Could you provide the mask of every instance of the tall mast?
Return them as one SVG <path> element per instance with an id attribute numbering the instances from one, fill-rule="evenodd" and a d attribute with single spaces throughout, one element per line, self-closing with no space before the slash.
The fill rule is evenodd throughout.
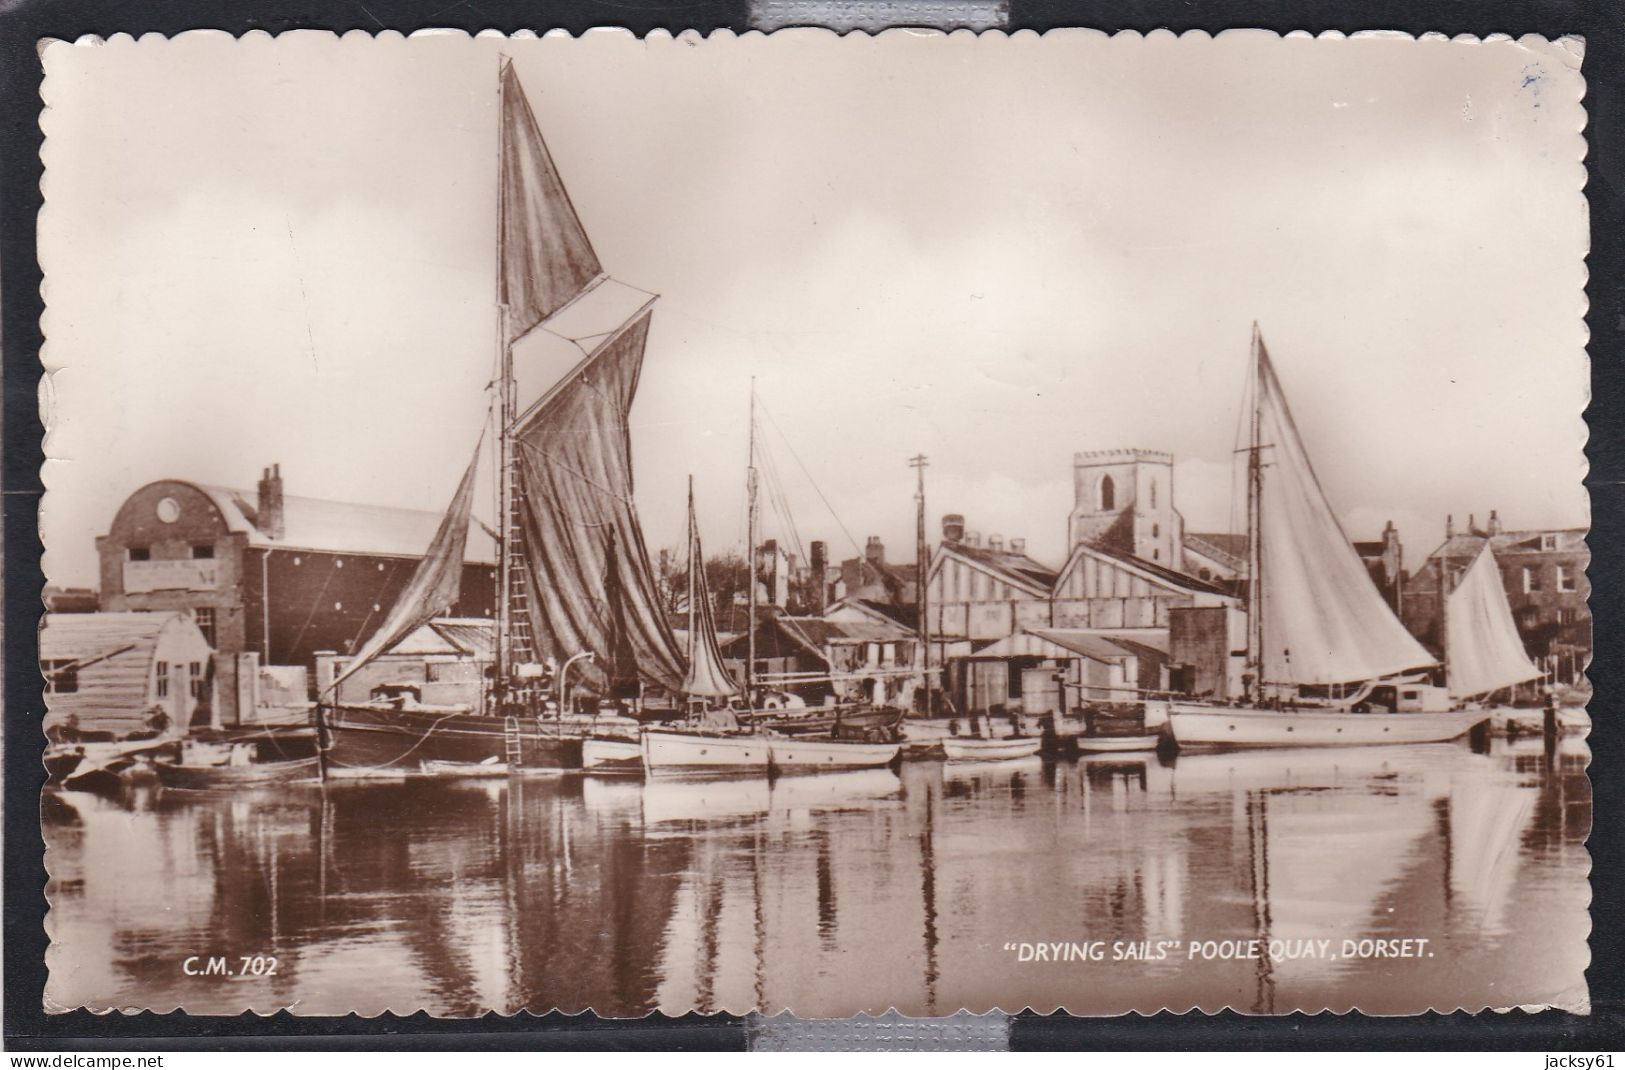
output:
<path id="1" fill-rule="evenodd" d="M 1249 630 L 1247 648 L 1247 663 L 1252 675 L 1252 697 L 1256 699 L 1263 695 L 1264 645 L 1262 571 L 1263 567 L 1261 510 L 1262 502 L 1261 425 L 1264 384 L 1261 332 L 1255 320 L 1252 334 L 1253 392 L 1248 451 L 1248 505 L 1249 581 L 1248 604 Z"/>
<path id="2" fill-rule="evenodd" d="M 511 430 L 516 400 L 511 348 L 508 337 L 508 309 L 502 271 L 505 227 L 505 198 L 503 186 L 503 154 L 505 135 L 503 119 L 503 73 L 508 61 L 505 57 L 498 66 L 496 183 L 497 197 L 495 255 L 496 317 L 499 372 L 499 421 L 497 441 L 498 507 L 500 529 L 498 598 L 496 607 L 497 637 L 495 656 L 495 685 L 498 699 L 505 693 L 512 666 L 511 634 L 512 558 L 518 548 L 515 536 Z"/>
<path id="3" fill-rule="evenodd" d="M 695 515 L 693 485 L 693 477 L 691 473 L 688 480 L 688 507 L 687 586 L 688 624 L 687 652 L 689 664 L 694 665 L 697 648 L 696 615 L 696 569 L 703 568 L 703 563 L 695 552 Z"/>
<path id="4" fill-rule="evenodd" d="M 747 550 L 746 554 L 748 602 L 747 639 L 747 661 L 744 676 L 746 705 L 751 707 L 756 656 L 757 565 L 756 542 L 757 504 L 757 480 L 755 434 L 755 406 L 754 375 L 750 381 L 747 484 Z"/>
<path id="5" fill-rule="evenodd" d="M 928 551 L 927 542 L 924 473 L 929 461 L 924 454 L 916 454 L 908 463 L 917 470 L 917 487 L 916 594 L 917 632 L 921 647 L 923 682 L 925 693 L 924 711 L 928 717 L 932 709 L 932 684 L 930 635 L 928 611 Z"/>

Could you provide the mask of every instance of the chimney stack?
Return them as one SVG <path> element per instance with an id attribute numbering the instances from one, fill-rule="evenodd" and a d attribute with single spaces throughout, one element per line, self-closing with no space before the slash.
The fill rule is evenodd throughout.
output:
<path id="1" fill-rule="evenodd" d="M 815 540 L 811 542 L 809 551 L 810 563 L 811 611 L 815 614 L 821 614 L 825 608 L 828 572 L 827 547 L 825 541 Z"/>
<path id="2" fill-rule="evenodd" d="M 991 551 L 1002 552 L 1004 540 L 1002 535 L 998 534 L 990 534 L 988 537 L 988 547 Z"/>
<path id="3" fill-rule="evenodd" d="M 1026 547 L 1026 539 L 1023 537 L 1011 537 L 1009 544 L 1010 552 L 1014 554 L 1024 554 Z"/>
<path id="4" fill-rule="evenodd" d="M 962 541 L 965 536 L 965 517 L 960 514 L 945 514 L 942 518 L 942 532 L 943 542 L 956 543 Z"/>
<path id="5" fill-rule="evenodd" d="M 965 533 L 963 541 L 968 547 L 976 548 L 980 548 L 981 537 L 979 533 L 974 531 L 970 531 Z"/>
<path id="6" fill-rule="evenodd" d="M 1454 534 L 1453 515 L 1447 515 L 1445 534 L 1446 539 L 1452 538 Z"/>
<path id="7" fill-rule="evenodd" d="M 262 476 L 258 484 L 256 525 L 268 539 L 281 540 L 285 534 L 285 522 L 283 484 L 278 463 L 262 471 Z"/>
<path id="8" fill-rule="evenodd" d="M 880 537 L 872 535 L 867 537 L 867 543 L 865 551 L 865 557 L 868 562 L 877 565 L 883 565 L 885 561 L 884 547 Z"/>
<path id="9" fill-rule="evenodd" d="M 1489 516 L 1488 524 L 1486 534 L 1490 536 L 1495 536 L 1500 534 L 1502 529 L 1497 510 L 1492 510 Z"/>

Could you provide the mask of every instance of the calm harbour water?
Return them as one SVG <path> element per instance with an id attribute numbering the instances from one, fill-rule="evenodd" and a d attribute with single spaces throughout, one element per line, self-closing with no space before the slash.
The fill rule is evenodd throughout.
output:
<path id="1" fill-rule="evenodd" d="M 580 777 L 297 787 L 218 797 L 134 786 L 116 798 L 51 790 L 43 801 L 51 902 L 48 1000 L 57 1007 L 186 1009 L 194 1013 L 428 1011 L 440 1015 L 592 1008 L 604 1015 L 789 1009 L 813 1017 L 897 1008 L 912 1015 L 1029 1007 L 1092 1014 L 1231 1006 L 1249 1012 L 1359 1008 L 1377 1014 L 1539 1003 L 1584 1008 L 1591 806 L 1584 745 L 1570 740 L 1549 760 L 1534 739 L 1479 755 L 1462 746 L 1101 758 L 961 768 L 917 761 L 892 771 L 734 782 L 607 781 Z M 1420 958 L 1334 957 L 1345 939 L 1427 939 Z M 1277 947 L 1284 955 L 1190 961 L 1189 944 L 1209 940 Z M 260 975 L 198 976 L 209 956 L 225 956 L 233 972 L 258 955 Z M 1164 959 L 1112 958 L 1140 941 L 1180 942 Z M 1059 961 L 1023 961 L 1023 944 L 1060 944 Z M 1327 939 L 1330 955 L 1286 955 Z"/>

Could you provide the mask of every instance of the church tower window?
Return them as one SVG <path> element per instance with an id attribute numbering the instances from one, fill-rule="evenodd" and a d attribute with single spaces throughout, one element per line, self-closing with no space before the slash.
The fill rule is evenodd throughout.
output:
<path id="1" fill-rule="evenodd" d="M 1109 511 L 1115 508 L 1115 483 L 1109 474 L 1102 477 L 1100 485 L 1100 511 Z"/>

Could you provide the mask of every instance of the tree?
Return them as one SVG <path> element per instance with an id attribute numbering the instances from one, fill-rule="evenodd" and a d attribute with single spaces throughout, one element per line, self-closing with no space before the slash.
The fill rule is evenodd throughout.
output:
<path id="1" fill-rule="evenodd" d="M 747 592 L 748 567 L 741 553 L 730 551 L 708 556 L 705 562 L 705 573 L 715 609 L 721 611 L 732 604 L 736 596 L 743 597 Z M 688 583 L 687 554 L 678 547 L 660 550 L 656 563 L 656 586 L 661 605 L 669 614 L 687 613 Z"/>

